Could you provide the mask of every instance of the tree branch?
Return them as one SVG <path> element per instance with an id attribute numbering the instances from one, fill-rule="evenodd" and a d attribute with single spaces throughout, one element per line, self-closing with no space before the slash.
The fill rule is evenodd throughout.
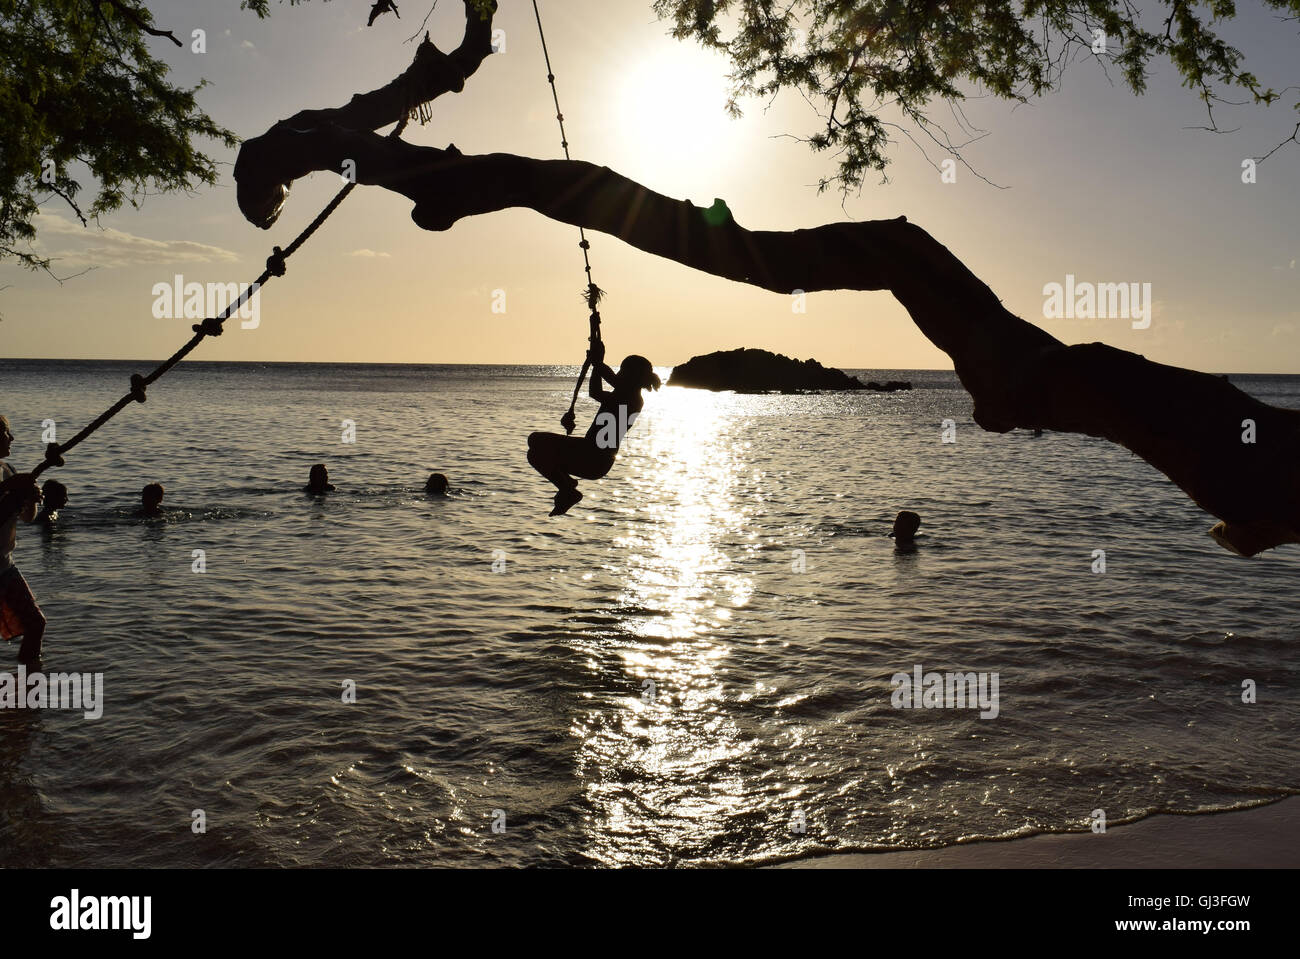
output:
<path id="1" fill-rule="evenodd" d="M 105 1 L 143 32 L 151 36 L 170 39 L 178 47 L 183 47 L 183 43 L 170 31 L 159 30 L 153 27 L 143 18 L 139 12 L 120 0 L 95 0 L 97 10 Z"/>
<path id="2" fill-rule="evenodd" d="M 78 218 L 84 227 L 88 226 L 88 222 L 86 217 L 73 199 L 70 194 L 60 189 L 54 183 L 42 183 L 40 188 L 48 191 L 58 196 L 64 200 Z"/>
<path id="3" fill-rule="evenodd" d="M 412 64 L 392 82 L 372 92 L 354 95 L 346 105 L 335 109 L 305 110 L 276 124 L 265 135 L 245 141 L 237 158 L 234 175 L 238 183 L 238 204 L 249 221 L 268 229 L 278 217 L 292 182 L 300 173 L 282 176 L 275 171 L 276 163 L 266 163 L 265 143 L 276 142 L 285 131 L 304 132 L 329 126 L 369 132 L 405 118 L 420 105 L 449 92 L 458 92 L 491 52 L 492 13 L 496 10 L 495 2 L 489 3 L 487 14 L 479 14 L 480 0 L 464 0 L 466 17 L 465 35 L 459 47 L 449 54 L 441 52 L 427 37 L 417 48 Z M 259 158 L 250 164 L 248 157 Z"/>

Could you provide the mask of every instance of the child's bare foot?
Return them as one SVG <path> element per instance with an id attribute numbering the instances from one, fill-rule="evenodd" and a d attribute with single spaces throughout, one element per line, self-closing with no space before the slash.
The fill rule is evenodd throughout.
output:
<path id="1" fill-rule="evenodd" d="M 583 495 L 575 486 L 571 489 L 558 491 L 554 499 L 555 506 L 549 515 L 553 517 L 566 514 L 570 508 L 582 500 Z"/>

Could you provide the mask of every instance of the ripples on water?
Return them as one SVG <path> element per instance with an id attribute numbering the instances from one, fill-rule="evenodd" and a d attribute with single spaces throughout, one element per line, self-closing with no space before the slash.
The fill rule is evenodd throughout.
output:
<path id="1" fill-rule="evenodd" d="M 872 371 L 919 382 L 912 394 L 743 397 L 667 389 L 649 401 L 614 471 L 564 520 L 547 519 L 548 487 L 523 460 L 527 432 L 554 427 L 572 385 L 568 369 L 194 364 L 183 367 L 72 455 L 59 476 L 73 497 L 55 534 L 23 528 L 16 557 L 50 617 L 46 669 L 105 672 L 105 714 L 0 712 L 0 863 L 8 865 L 746 864 L 832 851 L 942 845 L 965 839 L 1083 828 L 1098 807 L 1112 824 L 1156 811 L 1240 806 L 1297 791 L 1295 733 L 1300 712 L 1298 548 L 1241 561 L 1204 535 L 1212 521 L 1161 476 L 1120 448 L 1078 436 L 981 433 L 952 374 Z M 19 433 L 11 463 L 27 469 L 40 457 L 39 422 L 54 417 L 66 437 L 123 388 L 129 365 L 4 363 L 2 404 Z M 891 674 L 923 668 L 1000 673 L 1000 716 L 981 721 L 974 710 L 893 710 Z M 921 549 L 898 555 L 884 535 L 901 507 L 922 513 Z M 1254 376 L 1236 382 L 1271 401 L 1300 407 L 1296 378 Z M 140 486 L 156 479 L 168 488 L 165 520 L 135 519 Z M 309 465 L 326 461 L 339 491 L 320 500 L 301 494 Z M 428 471 L 445 471 L 461 494 L 432 500 L 419 491 Z M 958 421 L 958 443 L 939 443 L 942 419 Z M 1257 682 L 1259 703 L 1240 704 L 1242 679 Z M 357 422 L 357 444 L 340 444 L 341 420 Z M 1092 550 L 1106 549 L 1107 573 L 1092 574 Z M 206 811 L 208 833 L 191 833 L 192 810 Z M 191 573 L 192 550 L 206 550 L 207 573 Z M 357 703 L 341 703 L 343 682 L 356 683 Z"/>

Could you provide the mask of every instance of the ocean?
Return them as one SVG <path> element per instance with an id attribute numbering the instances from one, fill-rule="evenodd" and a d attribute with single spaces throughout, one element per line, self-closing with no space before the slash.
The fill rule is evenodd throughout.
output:
<path id="1" fill-rule="evenodd" d="M 0 866 L 738 866 L 844 852 L 937 847 L 978 839 L 1091 829 L 1154 814 L 1234 809 L 1300 792 L 1299 546 L 1235 558 L 1205 535 L 1213 521 L 1160 474 L 1118 446 L 1076 435 L 986 434 L 972 423 L 970 401 L 950 371 L 857 370 L 864 378 L 912 380 L 911 393 L 735 396 L 672 388 L 651 395 L 614 468 L 566 518 L 547 518 L 553 490 L 525 462 L 527 434 L 558 428 L 577 369 L 563 367 L 185 363 L 52 470 L 71 496 L 54 532 L 21 526 L 15 558 L 47 615 L 45 670 L 104 674 L 101 718 L 70 710 L 0 710 Z M 49 420 L 64 441 L 120 394 L 145 363 L 2 360 L 0 402 L 17 435 L 9 462 L 21 472 L 40 461 Z M 971 708 L 897 708 L 895 676 L 918 670 L 997 677 L 996 716 Z M 1300 408 L 1300 376 L 1233 376 L 1237 386 L 1272 403 Z M 897 553 L 886 533 L 901 508 L 923 516 L 917 550 Z M 338 489 L 322 499 L 303 495 L 308 469 L 323 461 Z M 165 485 L 164 518 L 136 517 L 142 485 Z M 430 471 L 448 474 L 454 494 L 430 499 L 421 489 Z M 580 430 L 596 405 L 580 400 Z"/>

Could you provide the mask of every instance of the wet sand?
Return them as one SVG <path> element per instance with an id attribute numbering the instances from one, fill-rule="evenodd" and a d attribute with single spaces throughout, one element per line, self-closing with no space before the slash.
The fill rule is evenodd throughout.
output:
<path id="1" fill-rule="evenodd" d="M 1187 815 L 1158 814 L 1131 824 L 1110 827 L 1105 833 L 1042 834 L 1015 840 L 975 842 L 928 850 L 832 855 L 783 863 L 779 868 L 1170 868 L 1182 869 L 1293 868 L 1300 866 L 1300 797 L 1290 797 L 1269 805 L 1228 812 Z"/>

